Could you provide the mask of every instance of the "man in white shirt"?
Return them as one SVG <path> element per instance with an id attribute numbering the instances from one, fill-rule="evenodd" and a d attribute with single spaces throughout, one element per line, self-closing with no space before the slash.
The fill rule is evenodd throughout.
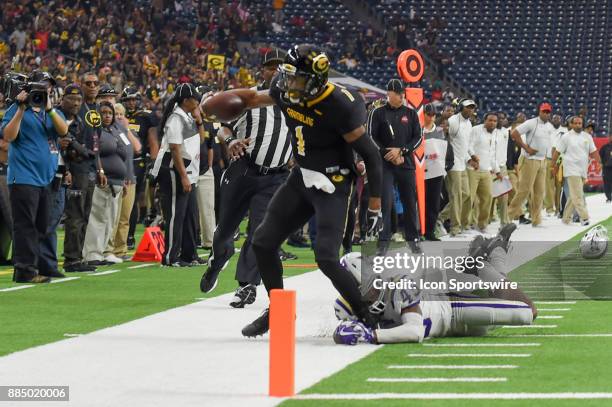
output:
<path id="1" fill-rule="evenodd" d="M 561 182 L 557 182 L 555 177 L 552 174 L 553 163 L 552 158 L 554 147 L 563 134 L 568 132 L 568 128 L 561 126 L 562 120 L 561 115 L 553 115 L 551 122 L 555 129 L 551 135 L 551 142 L 550 146 L 547 150 L 546 157 L 545 189 L 544 204 L 547 214 L 552 215 L 556 215 L 560 212 L 559 205 L 559 199 L 561 188 Z"/>
<path id="2" fill-rule="evenodd" d="M 530 195 L 529 208 L 532 218 L 532 226 L 536 227 L 541 224 L 541 213 L 545 188 L 546 154 L 551 142 L 551 135 L 554 131 L 554 127 L 550 124 L 549 120 L 553 107 L 548 103 L 540 103 L 538 110 L 538 116 L 528 120 L 515 128 L 511 134 L 512 139 L 524 150 L 525 159 L 519 173 L 519 183 L 518 190 L 510 205 L 508 214 L 511 220 L 517 219 L 522 214 L 522 205 Z"/>
<path id="3" fill-rule="evenodd" d="M 495 132 L 495 155 L 497 163 L 499 167 L 499 171 L 502 177 L 509 178 L 506 163 L 507 163 L 508 147 L 508 142 L 510 130 L 508 126 L 508 120 L 507 115 L 503 112 L 497 112 L 498 117 L 497 132 Z M 490 214 L 491 218 L 493 218 L 495 209 L 497 206 L 497 212 L 501 226 L 510 223 L 508 215 L 508 198 L 509 194 L 505 194 L 493 199 Z M 494 176 L 495 180 L 498 177 Z"/>
<path id="4" fill-rule="evenodd" d="M 572 130 L 562 135 L 556 145 L 552 159 L 555 164 L 553 168 L 553 176 L 556 176 L 558 169 L 556 162 L 560 154 L 563 154 L 563 176 L 569 188 L 569 202 L 564 210 L 563 219 L 564 224 L 570 224 L 574 208 L 577 211 L 582 225 L 585 226 L 589 224 L 589 219 L 583 192 L 583 184 L 587 177 L 587 171 L 589 163 L 589 157 L 600 163 L 600 159 L 596 147 L 591 136 L 582 130 L 583 122 L 582 116 L 574 116 L 571 121 L 572 125 Z"/>
<path id="5" fill-rule="evenodd" d="M 468 175 L 466 169 L 466 164 L 469 159 L 468 151 L 468 147 L 472 126 L 470 119 L 474 113 L 476 106 L 475 101 L 467 99 L 460 102 L 458 107 L 459 111 L 448 119 L 449 135 L 449 139 L 453 150 L 454 158 L 454 166 L 448 171 L 447 178 L 447 190 L 449 198 L 449 202 L 446 208 L 440 215 L 442 219 L 450 218 L 451 224 L 451 228 L 450 232 L 451 236 L 455 236 L 461 232 L 462 228 L 467 229 L 469 225 L 469 216 L 471 204 Z"/>
<path id="6" fill-rule="evenodd" d="M 497 178 L 501 179 L 500 169 L 497 163 L 495 151 L 495 143 L 498 131 L 497 129 L 498 117 L 496 113 L 487 113 L 484 117 L 484 123 L 473 127 L 471 133 L 468 149 L 470 157 L 468 164 L 470 168 L 468 172 L 470 188 L 470 196 L 478 198 L 478 209 L 475 204 L 473 209 L 477 209 L 475 216 L 479 231 L 485 232 L 489 221 L 490 209 L 492 201 L 492 181 L 491 174 L 495 174 Z"/>

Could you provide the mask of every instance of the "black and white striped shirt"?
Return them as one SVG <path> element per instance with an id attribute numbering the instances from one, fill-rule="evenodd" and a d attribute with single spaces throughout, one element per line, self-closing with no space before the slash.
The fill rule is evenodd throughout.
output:
<path id="1" fill-rule="evenodd" d="M 233 126 L 233 134 L 239 139 L 251 138 L 251 141 L 247 149 L 247 152 L 253 162 L 257 165 L 272 168 L 283 166 L 288 162 L 291 156 L 291 151 L 289 129 L 286 124 L 284 116 L 281 110 L 277 105 L 249 110 L 238 119 Z"/>

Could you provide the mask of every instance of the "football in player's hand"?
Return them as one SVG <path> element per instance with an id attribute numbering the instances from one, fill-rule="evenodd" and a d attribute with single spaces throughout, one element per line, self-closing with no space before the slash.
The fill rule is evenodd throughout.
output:
<path id="1" fill-rule="evenodd" d="M 223 122 L 229 122 L 238 118 L 243 112 L 246 106 L 240 97 L 230 92 L 222 92 L 204 100 L 202 104 L 202 110 L 206 116 L 212 119 Z"/>

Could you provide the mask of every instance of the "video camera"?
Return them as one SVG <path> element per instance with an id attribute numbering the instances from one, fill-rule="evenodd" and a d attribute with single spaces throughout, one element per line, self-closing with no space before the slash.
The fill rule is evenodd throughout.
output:
<path id="1" fill-rule="evenodd" d="M 20 92 L 24 91 L 28 93 L 26 103 L 32 107 L 46 108 L 48 98 L 47 85 L 45 82 L 38 82 L 30 81 L 30 78 L 25 74 L 14 72 L 7 72 L 0 80 L 0 90 L 4 95 L 8 103 L 12 103 Z"/>

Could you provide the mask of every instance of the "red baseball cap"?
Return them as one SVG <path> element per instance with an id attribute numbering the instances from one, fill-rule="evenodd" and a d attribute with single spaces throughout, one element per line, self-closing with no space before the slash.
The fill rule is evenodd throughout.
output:
<path id="1" fill-rule="evenodd" d="M 552 112 L 552 108 L 551 104 L 547 103 L 542 103 L 541 105 L 540 103 L 539 111 Z"/>

